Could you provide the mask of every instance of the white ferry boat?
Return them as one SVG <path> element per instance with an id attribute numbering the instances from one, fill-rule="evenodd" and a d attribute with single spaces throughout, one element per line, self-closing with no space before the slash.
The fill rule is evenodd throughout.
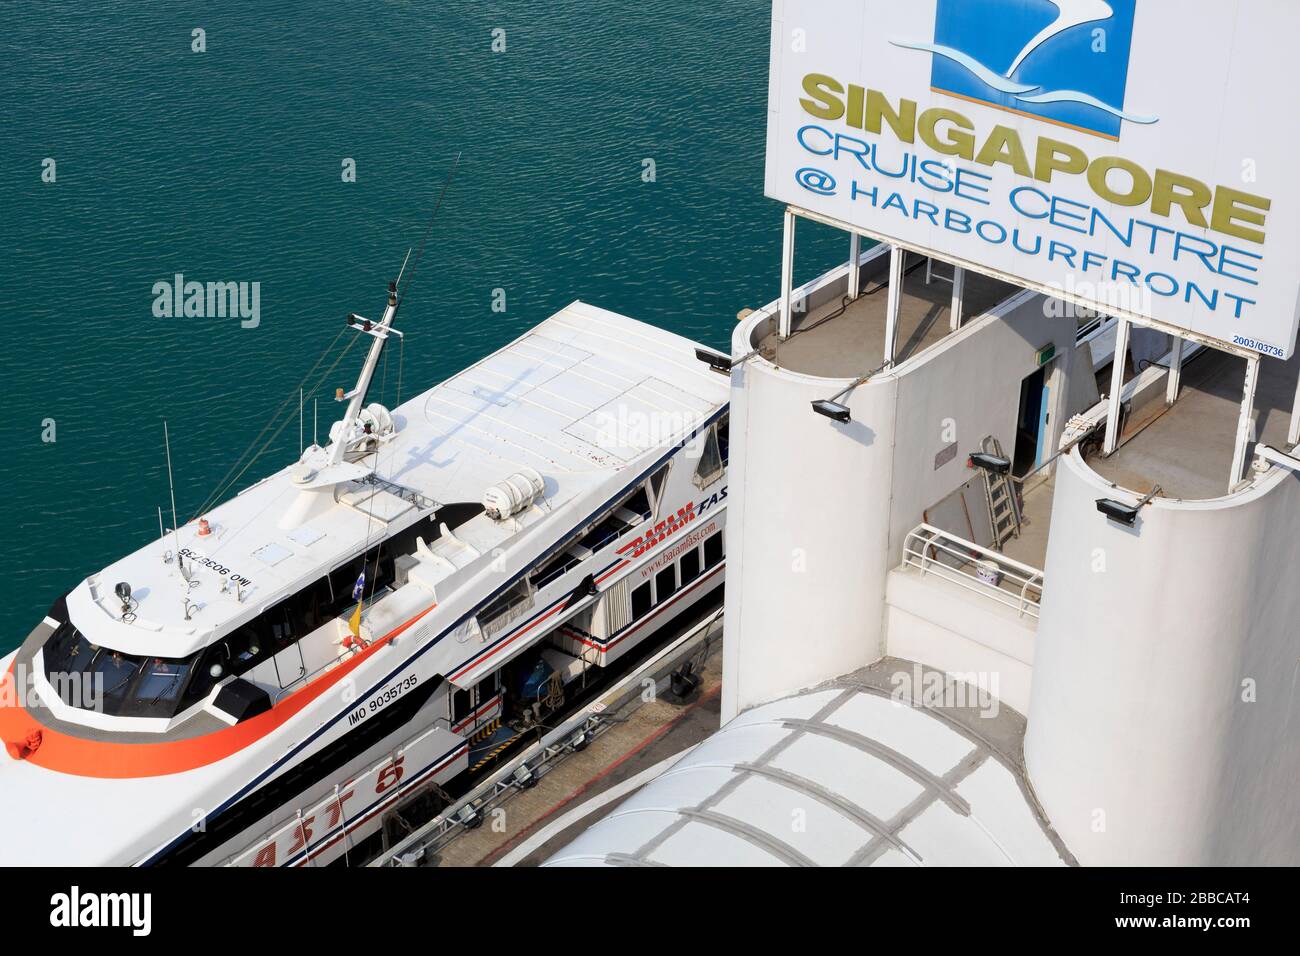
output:
<path id="1" fill-rule="evenodd" d="M 698 363 L 693 342 L 622 316 L 576 301 L 501 350 L 391 411 L 365 398 L 400 301 L 392 285 L 381 321 L 348 318 L 353 334 L 372 337 L 365 366 L 327 445 L 307 447 L 300 460 L 92 575 L 57 600 L 20 648 L 2 660 L 0 806 L 12 825 L 0 850 L 4 864 L 185 864 L 274 866 L 358 862 L 358 846 L 378 831 L 386 810 L 465 774 L 562 706 L 565 698 L 722 585 L 728 432 L 727 380 Z"/>

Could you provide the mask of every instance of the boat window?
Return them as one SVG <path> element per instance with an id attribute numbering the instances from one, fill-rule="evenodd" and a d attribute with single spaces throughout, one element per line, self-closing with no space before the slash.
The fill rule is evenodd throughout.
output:
<path id="1" fill-rule="evenodd" d="M 622 505 L 626 509 L 641 516 L 642 520 L 648 519 L 653 512 L 645 485 L 643 484 L 634 491 Z"/>
<path id="2" fill-rule="evenodd" d="M 226 649 L 227 653 L 223 655 L 228 673 L 235 675 L 240 675 L 251 669 L 264 660 L 270 657 L 274 650 L 268 640 L 264 639 L 258 620 L 247 623 L 228 635 L 217 646 Z"/>
<path id="3" fill-rule="evenodd" d="M 729 414 L 723 416 L 716 425 L 719 451 L 724 466 L 729 460 Z"/>
<path id="4" fill-rule="evenodd" d="M 636 620 L 644 616 L 650 609 L 652 605 L 651 582 L 647 581 L 632 591 L 631 596 L 631 602 L 632 620 Z"/>
<path id="5" fill-rule="evenodd" d="M 231 642 L 229 638 L 207 648 L 201 657 L 192 677 L 183 694 L 181 710 L 207 697 L 213 687 L 228 676 L 236 672 L 232 663 Z"/>
<path id="6" fill-rule="evenodd" d="M 529 576 L 536 589 L 541 589 L 551 583 L 588 558 L 593 553 L 611 544 L 627 532 L 638 526 L 650 517 L 651 511 L 646 488 L 642 485 L 632 492 L 598 523 L 578 538 L 568 542 L 544 564 Z"/>
<path id="7" fill-rule="evenodd" d="M 452 695 L 451 704 L 451 714 L 450 719 L 453 725 L 460 722 L 470 714 L 472 710 L 470 689 L 456 689 Z"/>
<path id="8" fill-rule="evenodd" d="M 183 661 L 171 661 L 160 658 L 147 658 L 144 663 L 134 693 L 135 698 L 141 703 L 150 706 L 163 702 L 173 702 L 179 700 L 192 666 L 193 658 Z"/>
<path id="9" fill-rule="evenodd" d="M 310 633 L 337 615 L 330 613 L 333 608 L 333 595 L 328 578 L 323 577 L 308 585 L 286 601 L 290 611 L 290 618 L 294 622 L 298 635 L 302 636 Z"/>
<path id="10" fill-rule="evenodd" d="M 48 674 L 74 674 L 83 672 L 99 648 L 83 636 L 76 627 L 69 622 L 64 622 L 57 629 L 45 645 L 43 651 L 44 665 Z"/>
<path id="11" fill-rule="evenodd" d="M 652 513 L 658 513 L 660 504 L 662 499 L 671 462 L 665 464 L 648 480 L 649 498 Z"/>
<path id="12" fill-rule="evenodd" d="M 200 653 L 179 659 L 131 655 L 108 648 L 94 646 L 69 622 L 59 627 L 44 648 L 44 665 L 47 679 L 59 698 L 71 707 L 98 711 L 109 716 L 169 718 L 194 703 L 211 689 L 211 683 L 200 693 L 191 687 Z"/>
<path id="13" fill-rule="evenodd" d="M 518 617 L 531 605 L 532 593 L 529 581 L 525 578 L 513 585 L 482 609 L 478 615 L 480 626 L 485 632 L 500 628 Z"/>
<path id="14" fill-rule="evenodd" d="M 705 435 L 702 447 L 694 476 L 694 482 L 699 488 L 704 488 L 721 477 L 723 470 L 723 462 L 718 440 L 717 432 L 715 426 L 710 426 Z"/>
<path id="15" fill-rule="evenodd" d="M 595 552 L 615 541 L 625 533 L 640 524 L 646 515 L 621 507 L 616 508 L 578 541 L 579 545 L 591 552 Z"/>
<path id="16" fill-rule="evenodd" d="M 698 548 L 694 548 L 682 555 L 680 562 L 680 580 L 683 587 L 698 577 L 701 569 L 700 562 L 700 553 Z"/>
<path id="17" fill-rule="evenodd" d="M 656 601 L 661 603 L 673 594 L 676 589 L 676 566 L 671 564 L 656 574 L 655 581 Z"/>
<path id="18" fill-rule="evenodd" d="M 583 558 L 580 554 L 576 554 L 569 550 L 562 551 L 550 561 L 535 571 L 530 575 L 534 585 L 537 589 L 541 589 L 562 576 L 568 571 L 582 562 Z"/>
<path id="19" fill-rule="evenodd" d="M 120 705 L 126 698 L 130 685 L 141 669 L 143 661 L 138 658 L 105 648 L 101 648 L 94 658 L 90 666 L 90 672 L 107 708 L 110 703 Z"/>
<path id="20" fill-rule="evenodd" d="M 717 531 L 704 542 L 704 561 L 706 569 L 711 569 L 721 561 L 724 553 L 722 531 Z"/>

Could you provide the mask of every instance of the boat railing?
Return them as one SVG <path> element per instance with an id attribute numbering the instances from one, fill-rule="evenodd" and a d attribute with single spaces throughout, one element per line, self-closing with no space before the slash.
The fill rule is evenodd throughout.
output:
<path id="1" fill-rule="evenodd" d="M 971 592 L 984 595 L 998 603 L 1016 610 L 1020 616 L 1039 617 L 1044 579 L 1044 572 L 928 524 L 921 523 L 905 537 L 903 565 L 917 569 L 922 575 L 934 574 Z"/>

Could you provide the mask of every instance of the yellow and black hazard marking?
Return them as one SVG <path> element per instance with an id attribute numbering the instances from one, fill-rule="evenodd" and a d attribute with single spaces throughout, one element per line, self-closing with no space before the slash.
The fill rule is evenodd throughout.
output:
<path id="1" fill-rule="evenodd" d="M 469 768 L 471 772 L 479 769 L 495 758 L 519 738 L 523 734 L 519 733 L 514 733 L 507 739 L 489 751 Z"/>
<path id="2" fill-rule="evenodd" d="M 499 717 L 490 721 L 471 735 L 469 739 L 470 744 L 476 743 L 494 734 L 501 725 L 501 721 Z"/>

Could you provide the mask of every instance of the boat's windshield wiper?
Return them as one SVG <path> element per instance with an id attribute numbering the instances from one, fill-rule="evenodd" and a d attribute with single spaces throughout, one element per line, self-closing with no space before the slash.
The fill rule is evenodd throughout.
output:
<path id="1" fill-rule="evenodd" d="M 171 681 L 162 688 L 158 693 L 150 702 L 151 707 L 157 704 L 164 695 L 170 692 L 179 680 L 182 674 L 179 670 L 172 676 Z"/>

